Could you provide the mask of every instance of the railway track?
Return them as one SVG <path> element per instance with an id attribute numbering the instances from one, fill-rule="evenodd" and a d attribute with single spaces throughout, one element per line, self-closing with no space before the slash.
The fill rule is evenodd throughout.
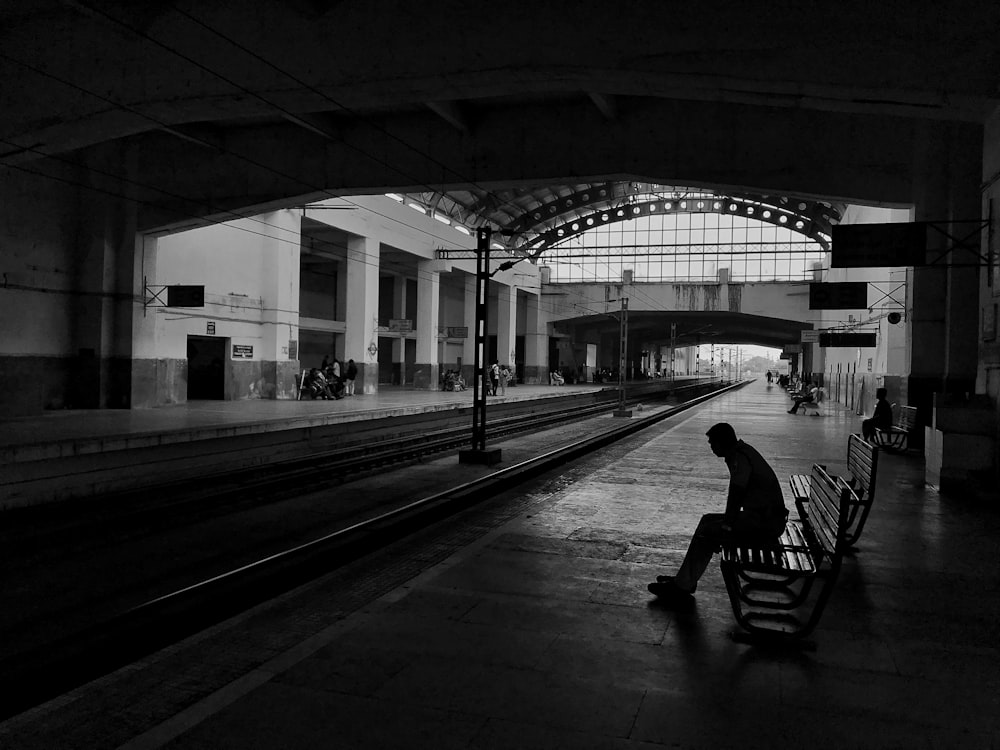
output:
<path id="1" fill-rule="evenodd" d="M 725 388 L 632 420 L 446 490 L 397 501 L 385 510 L 369 510 L 363 518 L 345 513 L 331 531 L 295 544 L 279 533 L 265 553 L 228 557 L 169 578 L 167 589 L 147 598 L 135 597 L 148 587 L 140 581 L 132 581 L 125 596 L 110 597 L 117 603 L 83 617 L 70 615 L 58 618 L 68 623 L 64 633 L 50 630 L 45 636 L 2 655 L 0 668 L 7 677 L 0 695 L 0 718 L 5 718 L 302 583 L 379 546 L 383 546 L 476 501 L 489 497 L 704 401 L 729 388 Z M 234 512 L 235 505 L 251 507 L 277 487 L 296 492 L 317 492 L 315 483 L 329 487 L 347 476 L 454 448 L 468 440 L 468 429 L 461 428 L 385 441 L 374 454 L 345 456 L 328 450 L 278 468 L 278 476 L 259 476 L 251 492 L 234 502 L 213 503 L 218 511 Z M 132 548 L 143 548 L 147 533 L 162 532 L 160 521 L 172 517 L 179 532 L 186 532 L 191 518 L 178 510 L 205 504 L 205 494 L 198 499 L 187 497 L 174 504 L 116 519 L 112 525 L 130 529 Z M 615 404 L 599 404 L 588 407 L 496 421 L 488 426 L 491 439 L 563 423 L 587 415 L 605 413 Z M 215 495 L 247 490 L 249 478 L 226 477 L 224 482 L 236 485 Z M 88 554 L 87 540 L 80 539 L 75 555 Z"/>

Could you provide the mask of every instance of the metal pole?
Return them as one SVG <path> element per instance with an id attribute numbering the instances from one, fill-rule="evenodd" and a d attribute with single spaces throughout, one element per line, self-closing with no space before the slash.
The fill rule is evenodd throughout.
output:
<path id="1" fill-rule="evenodd" d="M 625 372 L 627 364 L 627 342 L 628 320 L 628 298 L 621 297 L 620 328 L 620 351 L 619 374 L 619 401 L 618 408 L 614 413 L 615 416 L 620 416 L 631 417 L 631 411 L 626 409 L 626 391 Z"/>
<path id="2" fill-rule="evenodd" d="M 472 445 L 471 450 L 459 452 L 459 462 L 493 464 L 501 459 L 501 449 L 486 450 L 486 397 L 485 386 L 486 338 L 488 315 L 489 253 L 492 230 L 488 227 L 482 227 L 477 230 L 477 271 L 476 275 L 475 340 L 473 386 L 473 394 L 474 400 Z"/>
<path id="3" fill-rule="evenodd" d="M 474 409 L 472 446 L 474 450 L 485 450 L 486 442 L 486 430 L 485 351 L 488 310 L 487 304 L 489 275 L 489 256 L 491 232 L 490 227 L 482 227 L 477 230 L 476 318 L 474 365 Z"/>

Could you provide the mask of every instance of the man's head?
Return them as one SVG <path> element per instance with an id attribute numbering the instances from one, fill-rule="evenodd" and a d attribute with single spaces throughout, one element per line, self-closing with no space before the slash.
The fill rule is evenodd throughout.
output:
<path id="1" fill-rule="evenodd" d="M 710 428 L 706 434 L 709 440 L 709 444 L 714 454 L 721 457 L 725 455 L 738 441 L 733 427 L 727 423 L 717 423 Z"/>
<path id="2" fill-rule="evenodd" d="M 875 396 L 877 400 L 883 400 L 887 398 L 887 388 L 877 388 Z"/>

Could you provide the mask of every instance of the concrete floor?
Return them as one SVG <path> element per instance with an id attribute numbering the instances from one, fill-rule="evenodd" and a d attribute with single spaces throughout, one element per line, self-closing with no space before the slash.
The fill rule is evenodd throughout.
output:
<path id="1" fill-rule="evenodd" d="M 987 748 L 1000 747 L 1000 557 L 999 509 L 924 489 L 920 456 L 881 454 L 877 504 L 813 639 L 816 651 L 776 650 L 737 644 L 728 637 L 735 626 L 717 566 L 710 566 L 691 609 L 675 610 L 653 601 L 644 586 L 658 573 L 675 570 L 701 513 L 722 509 L 727 476 L 724 464 L 709 451 L 703 434 L 713 422 L 728 421 L 770 460 L 781 478 L 807 469 L 812 461 L 842 467 L 849 433 L 858 429 L 861 418 L 829 402 L 820 417 L 788 415 L 785 392 L 757 381 L 547 478 L 242 615 L 1 725 L 0 748 L 258 748 Z M 451 472 L 457 460 L 450 456 L 420 469 Z"/>

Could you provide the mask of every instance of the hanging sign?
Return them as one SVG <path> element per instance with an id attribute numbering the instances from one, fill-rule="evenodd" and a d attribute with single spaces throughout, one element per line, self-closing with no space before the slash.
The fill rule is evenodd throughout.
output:
<path id="1" fill-rule="evenodd" d="M 205 303 L 204 298 L 205 285 L 172 285 L 167 287 L 167 299 L 166 306 L 171 307 L 204 307 Z"/>
<path id="2" fill-rule="evenodd" d="M 839 282 L 835 283 L 809 283 L 809 309 L 814 310 L 859 309 L 868 307 L 867 296 L 867 282 Z"/>
<path id="3" fill-rule="evenodd" d="M 832 228 L 831 267 L 840 268 L 865 267 L 920 266 L 927 264 L 927 224 L 923 222 L 902 223 L 838 225 Z"/>
<path id="4" fill-rule="evenodd" d="M 877 344 L 877 335 L 874 333 L 821 333 L 819 342 L 821 347 L 875 347 Z"/>
<path id="5" fill-rule="evenodd" d="M 412 320 L 406 319 L 390 319 L 388 328 L 390 332 L 406 333 L 412 331 Z"/>

